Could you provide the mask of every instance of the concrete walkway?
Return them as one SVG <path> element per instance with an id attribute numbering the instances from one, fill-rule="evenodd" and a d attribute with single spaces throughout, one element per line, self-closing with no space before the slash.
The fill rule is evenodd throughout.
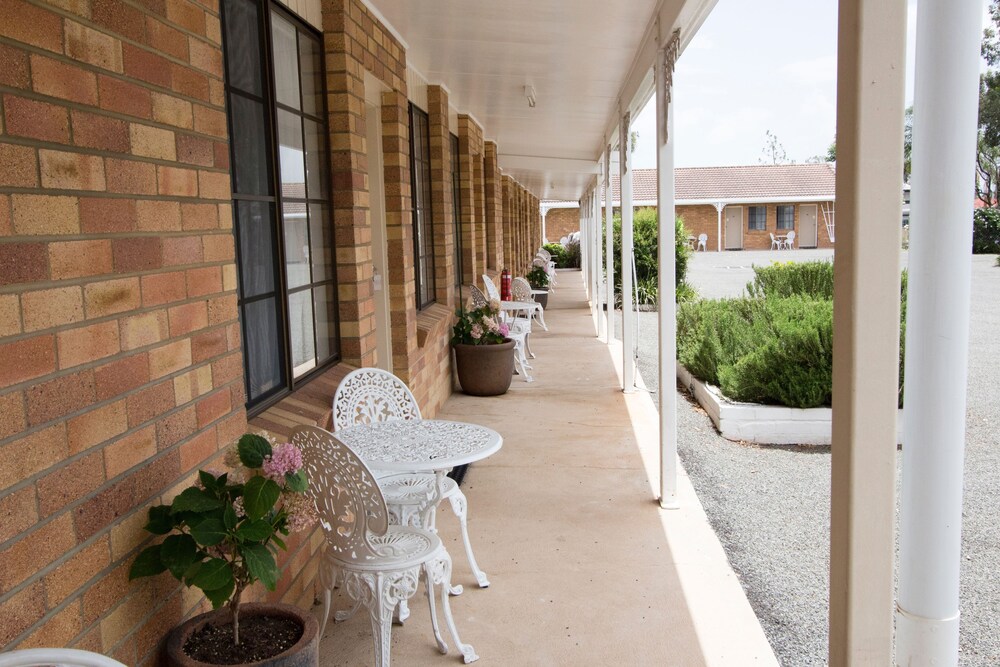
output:
<path id="1" fill-rule="evenodd" d="M 551 332 L 533 334 L 535 383 L 527 384 L 516 376 L 509 394 L 491 399 L 454 394 L 438 417 L 479 423 L 500 431 L 505 443 L 501 452 L 471 468 L 462 487 L 470 503 L 470 529 L 479 562 L 493 584 L 487 589 L 476 588 L 458 538 L 457 522 L 447 507 L 438 515 L 439 530 L 455 561 L 454 581 L 466 587 L 451 603 L 463 640 L 474 645 L 484 665 L 777 665 L 774 655 L 686 476 L 681 476 L 681 510 L 664 511 L 656 503 L 657 414 L 648 393 L 625 395 L 619 389 L 621 351 L 596 339 L 579 272 L 562 272 L 545 314 Z M 393 629 L 392 656 L 396 665 L 461 664 L 454 647 L 446 658 L 435 651 L 423 594 L 411 599 L 411 619 Z M 329 623 L 321 649 L 322 666 L 372 664 L 372 641 L 366 613 L 341 624 Z M 345 595 L 337 591 L 334 608 L 348 607 Z"/>

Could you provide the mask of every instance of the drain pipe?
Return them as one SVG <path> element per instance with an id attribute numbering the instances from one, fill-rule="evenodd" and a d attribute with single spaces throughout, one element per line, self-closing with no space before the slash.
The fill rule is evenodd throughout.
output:
<path id="1" fill-rule="evenodd" d="M 902 666 L 955 665 L 959 657 L 959 584 L 971 277 L 971 243 L 973 208 L 970 179 L 976 151 L 982 5 L 981 0 L 922 0 L 918 8 L 913 139 L 913 178 L 906 343 L 904 432 L 899 560 L 899 588 L 896 619 L 896 664 Z"/>

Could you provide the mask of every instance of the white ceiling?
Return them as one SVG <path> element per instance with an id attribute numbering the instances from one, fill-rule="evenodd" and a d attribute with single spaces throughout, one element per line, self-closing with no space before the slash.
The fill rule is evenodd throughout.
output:
<path id="1" fill-rule="evenodd" d="M 451 104 L 461 113 L 470 113 L 483 126 L 485 137 L 498 143 L 501 168 L 541 199 L 578 200 L 596 172 L 606 134 L 617 116 L 618 97 L 632 69 L 659 2 L 651 0 L 366 0 L 407 43 L 407 62 L 429 82 L 443 85 L 451 92 Z M 683 4 L 713 5 L 715 0 L 673 0 L 675 17 Z M 537 106 L 530 109 L 523 90 L 527 84 L 535 88 Z"/>

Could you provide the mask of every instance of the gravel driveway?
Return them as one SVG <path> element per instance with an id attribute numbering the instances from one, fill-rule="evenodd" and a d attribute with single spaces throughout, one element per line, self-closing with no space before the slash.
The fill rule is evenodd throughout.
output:
<path id="1" fill-rule="evenodd" d="M 679 391 L 679 454 L 709 517 L 782 665 L 825 665 L 827 657 L 830 461 L 829 447 L 747 446 L 722 439 L 703 410 Z M 1000 578 L 996 573 L 1000 560 L 1000 378 L 1000 270 L 993 255 L 973 257 L 973 277 L 963 537 L 964 562 L 961 578 L 961 666 L 1000 665 Z M 752 263 L 830 258 L 833 251 L 799 250 L 776 252 L 697 253 L 692 259 L 687 277 L 703 297 L 738 296 L 752 275 Z M 654 313 L 639 313 L 639 369 L 647 388 L 657 391 L 657 325 Z"/>

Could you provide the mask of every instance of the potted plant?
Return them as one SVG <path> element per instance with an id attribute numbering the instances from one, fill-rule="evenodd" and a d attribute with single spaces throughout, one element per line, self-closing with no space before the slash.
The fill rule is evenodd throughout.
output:
<path id="1" fill-rule="evenodd" d="M 264 436 L 247 433 L 226 453 L 226 463 L 232 470 L 227 473 L 199 470 L 197 483 L 177 494 L 170 505 L 151 506 L 145 530 L 166 538 L 140 552 L 130 568 L 129 580 L 167 572 L 186 585 L 200 588 L 215 610 L 195 617 L 173 629 L 167 641 L 167 664 L 179 667 L 225 664 L 248 664 L 272 667 L 318 665 L 318 624 L 313 615 L 292 605 L 240 603 L 245 590 L 257 581 L 273 592 L 280 573 L 274 555 L 287 547 L 281 536 L 310 527 L 316 520 L 315 506 L 304 492 L 308 486 L 300 450 L 291 443 L 273 444 Z"/>
<path id="2" fill-rule="evenodd" d="M 499 318 L 500 302 L 492 299 L 487 305 L 476 308 L 471 302 L 456 311 L 457 320 L 453 328 L 452 345 L 455 351 L 456 365 L 460 384 L 465 393 L 478 396 L 492 396 L 504 394 L 509 389 L 514 369 L 514 342 L 507 337 L 510 329 Z"/>
<path id="3" fill-rule="evenodd" d="M 534 298 L 543 308 L 547 307 L 548 292 L 550 279 L 548 273 L 543 267 L 537 266 L 532 266 L 525 277 L 533 290 L 545 290 L 545 294 L 535 294 Z"/>

